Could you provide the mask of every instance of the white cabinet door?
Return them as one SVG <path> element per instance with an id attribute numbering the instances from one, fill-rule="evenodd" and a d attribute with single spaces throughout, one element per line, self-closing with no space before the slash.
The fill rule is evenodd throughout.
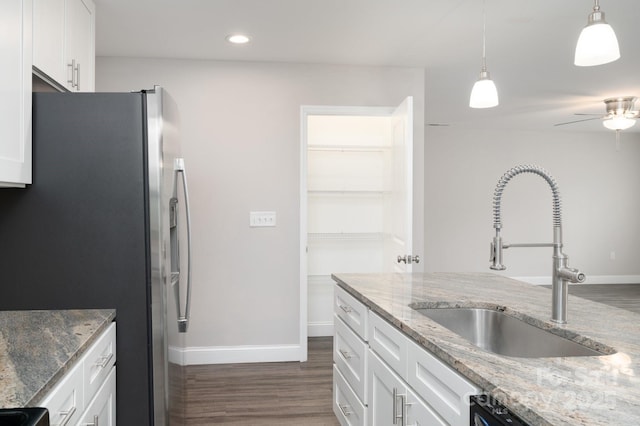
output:
<path id="1" fill-rule="evenodd" d="M 404 412 L 404 404 L 406 396 L 406 386 L 396 374 L 382 361 L 378 357 L 374 352 L 369 351 L 369 375 L 368 380 L 369 392 L 368 417 L 370 426 L 384 426 L 401 424 L 401 417 Z"/>
<path id="2" fill-rule="evenodd" d="M 94 91 L 95 61 L 95 4 L 90 0 L 66 0 L 65 21 L 65 48 L 66 86 L 70 91 Z"/>
<path id="3" fill-rule="evenodd" d="M 0 137 L 0 186 L 14 186 L 23 187 L 31 182 L 31 80 L 32 58 L 32 0 L 1 0 L 0 5 L 0 70 Z"/>
<path id="4" fill-rule="evenodd" d="M 96 395 L 89 405 L 78 425 L 85 426 L 115 426 L 116 422 L 116 403 L 115 399 L 116 393 L 116 369 L 111 367 L 111 371 Z"/>
<path id="5" fill-rule="evenodd" d="M 64 61 L 65 13 L 65 0 L 34 0 L 33 9 L 33 66 L 48 76 L 62 85 L 66 80 Z"/>
<path id="6" fill-rule="evenodd" d="M 417 426 L 448 426 L 448 424 L 439 417 L 431 407 L 430 407 L 409 388 L 408 387 L 407 394 L 406 425 Z"/>

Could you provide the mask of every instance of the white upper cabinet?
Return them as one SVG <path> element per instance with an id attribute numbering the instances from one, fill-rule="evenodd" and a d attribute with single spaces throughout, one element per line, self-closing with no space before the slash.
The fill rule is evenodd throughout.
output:
<path id="1" fill-rule="evenodd" d="M 33 66 L 61 85 L 66 79 L 64 65 L 64 41 L 65 33 L 64 29 L 65 15 L 65 0 L 34 0 L 33 9 Z"/>
<path id="2" fill-rule="evenodd" d="M 31 86 L 32 52 L 32 0 L 1 0 L 0 5 L 0 31 L 2 43 L 0 43 L 0 109 L 0 186 L 23 187 L 31 182 Z"/>
<path id="3" fill-rule="evenodd" d="M 33 65 L 60 86 L 72 91 L 94 91 L 95 85 L 95 5 L 92 0 L 34 0 L 34 30 Z"/>

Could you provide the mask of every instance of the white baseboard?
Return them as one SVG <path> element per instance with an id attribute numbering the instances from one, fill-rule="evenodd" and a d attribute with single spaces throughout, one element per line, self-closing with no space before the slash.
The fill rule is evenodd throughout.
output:
<path id="1" fill-rule="evenodd" d="M 290 345 L 265 345 L 259 346 L 249 345 L 245 346 L 217 347 L 189 347 L 185 348 L 169 347 L 169 361 L 179 365 L 193 365 L 216 364 L 241 363 L 272 362 L 283 362 L 300 361 L 301 347 L 297 344 Z"/>
<path id="2" fill-rule="evenodd" d="M 308 337 L 315 337 L 334 336 L 334 325 L 333 321 L 327 321 L 323 322 L 308 322 Z"/>
<path id="3" fill-rule="evenodd" d="M 581 285 L 588 284 L 640 284 L 640 275 L 607 275 L 591 276 L 587 275 L 586 281 Z M 539 276 L 537 277 L 510 277 L 512 278 L 521 281 L 536 285 L 551 285 L 551 276 Z"/>

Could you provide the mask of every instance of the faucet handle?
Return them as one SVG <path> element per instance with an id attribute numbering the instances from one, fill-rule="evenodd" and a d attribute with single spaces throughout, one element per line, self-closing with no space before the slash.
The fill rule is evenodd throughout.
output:
<path id="1" fill-rule="evenodd" d="M 586 279 L 586 275 L 578 270 L 579 269 L 565 267 L 560 269 L 559 267 L 558 274 L 561 278 L 568 280 L 572 283 L 583 283 Z"/>

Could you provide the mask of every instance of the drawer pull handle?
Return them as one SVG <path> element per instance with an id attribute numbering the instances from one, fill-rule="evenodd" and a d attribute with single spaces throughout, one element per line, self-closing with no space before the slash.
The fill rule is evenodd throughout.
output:
<path id="1" fill-rule="evenodd" d="M 350 313 L 352 312 L 352 308 L 350 306 L 346 305 L 340 305 L 340 308 L 346 313 Z"/>
<path id="2" fill-rule="evenodd" d="M 76 412 L 76 408 L 77 407 L 73 406 L 67 411 L 61 411 L 60 413 L 61 417 L 61 421 L 58 426 L 66 426 L 67 424 L 71 419 L 75 413 Z"/>
<path id="3" fill-rule="evenodd" d="M 103 356 L 98 359 L 94 365 L 104 369 L 104 368 L 108 366 L 113 358 L 114 354 L 110 353 L 109 355 Z"/>
<path id="4" fill-rule="evenodd" d="M 339 351 L 346 360 L 347 358 L 347 360 L 352 358 L 352 356 L 348 351 L 341 349 Z"/>
<path id="5" fill-rule="evenodd" d="M 338 406 L 344 416 L 346 417 L 350 416 L 350 415 L 352 412 L 348 410 L 348 405 L 344 405 L 338 404 Z"/>

